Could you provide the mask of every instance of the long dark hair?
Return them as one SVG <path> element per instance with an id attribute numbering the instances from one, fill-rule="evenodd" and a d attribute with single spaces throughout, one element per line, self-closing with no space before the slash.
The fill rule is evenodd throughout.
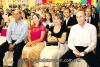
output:
<path id="1" fill-rule="evenodd" d="M 25 10 L 21 11 L 25 14 L 25 19 L 27 19 L 29 18 L 27 17 L 31 15 Z"/>
<path id="2" fill-rule="evenodd" d="M 39 26 L 42 25 L 41 18 L 39 14 L 35 13 L 34 13 L 33 17 L 35 14 L 39 20 Z"/>
<path id="3" fill-rule="evenodd" d="M 50 22 L 53 22 L 51 13 L 49 12 L 45 13 L 50 15 Z M 46 20 L 47 22 L 47 19 Z"/>

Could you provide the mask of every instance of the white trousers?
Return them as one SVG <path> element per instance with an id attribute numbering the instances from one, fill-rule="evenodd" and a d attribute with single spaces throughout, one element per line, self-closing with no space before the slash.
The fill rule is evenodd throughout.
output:
<path id="1" fill-rule="evenodd" d="M 59 58 L 63 56 L 68 50 L 68 48 L 66 44 L 60 44 L 58 48 L 58 46 L 45 46 L 45 47 L 41 53 L 40 56 L 41 62 L 39 62 L 39 67 L 45 67 L 43 66 L 54 67 L 59 67 L 59 60 L 60 62 Z M 48 59 L 51 61 L 49 62 L 41 61 L 44 59 Z M 52 60 L 50 60 L 50 59 L 51 59 Z"/>

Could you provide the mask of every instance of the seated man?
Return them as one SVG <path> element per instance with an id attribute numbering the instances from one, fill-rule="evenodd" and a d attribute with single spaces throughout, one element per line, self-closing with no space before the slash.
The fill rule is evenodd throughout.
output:
<path id="1" fill-rule="evenodd" d="M 78 22 L 79 23 L 73 26 L 72 27 L 69 35 L 68 42 L 68 47 L 71 49 L 67 52 L 67 56 L 66 56 L 69 61 L 65 62 L 67 63 L 66 66 L 68 66 L 68 63 L 73 60 L 77 58 L 83 58 L 87 63 L 90 67 L 98 67 L 96 63 L 98 63 L 95 61 L 97 61 L 95 56 L 93 52 L 96 47 L 97 40 L 97 36 L 96 27 L 94 25 L 90 24 L 85 21 L 85 15 L 84 11 L 81 10 L 77 12 L 76 17 Z"/>
<path id="2" fill-rule="evenodd" d="M 17 10 L 14 12 L 14 16 L 15 20 L 16 21 L 10 22 L 7 33 L 7 41 L 3 43 L 0 47 L 0 67 L 4 66 L 3 65 L 3 59 L 5 52 L 9 50 L 13 50 L 14 51 L 13 58 L 13 67 L 17 67 L 17 63 L 19 58 L 20 58 L 22 51 L 23 48 L 25 44 L 25 42 L 27 35 L 28 28 L 28 24 L 21 19 L 22 18 L 21 13 L 21 11 Z"/>

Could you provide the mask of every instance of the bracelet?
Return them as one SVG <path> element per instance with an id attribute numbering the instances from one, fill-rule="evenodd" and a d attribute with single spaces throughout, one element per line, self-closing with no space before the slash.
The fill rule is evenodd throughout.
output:
<path id="1" fill-rule="evenodd" d="M 58 39 L 57 37 L 57 41 L 60 41 Z"/>
<path id="2" fill-rule="evenodd" d="M 86 53 L 88 52 L 84 51 L 85 54 L 88 54 Z"/>

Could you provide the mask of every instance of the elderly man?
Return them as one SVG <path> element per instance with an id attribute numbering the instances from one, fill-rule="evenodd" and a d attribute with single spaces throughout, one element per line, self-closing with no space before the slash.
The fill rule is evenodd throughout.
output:
<path id="1" fill-rule="evenodd" d="M 95 56 L 93 52 L 96 47 L 97 37 L 96 27 L 94 25 L 90 24 L 85 21 L 85 15 L 84 11 L 78 11 L 76 15 L 76 17 L 78 22 L 79 23 L 75 25 L 71 27 L 71 28 L 68 40 L 68 46 L 70 49 L 68 52 L 66 57 L 67 57 L 68 60 L 69 58 L 69 62 L 67 60 L 67 67 L 68 65 L 68 64 L 71 60 L 73 60 L 77 58 L 82 58 L 87 62 L 90 67 L 97 67 L 96 64 L 97 66 Z"/>
<path id="2" fill-rule="evenodd" d="M 0 46 L 0 67 L 4 66 L 3 65 L 3 64 L 2 60 L 3 62 L 4 53 L 9 50 L 13 50 L 14 51 L 13 58 L 13 67 L 17 67 L 17 63 L 19 58 L 20 58 L 22 52 L 23 46 L 24 48 L 26 38 L 27 36 L 28 26 L 27 22 L 26 22 L 22 20 L 21 11 L 20 10 L 16 10 L 14 13 L 14 15 L 15 21 L 10 22 L 7 33 L 7 41 Z"/>

